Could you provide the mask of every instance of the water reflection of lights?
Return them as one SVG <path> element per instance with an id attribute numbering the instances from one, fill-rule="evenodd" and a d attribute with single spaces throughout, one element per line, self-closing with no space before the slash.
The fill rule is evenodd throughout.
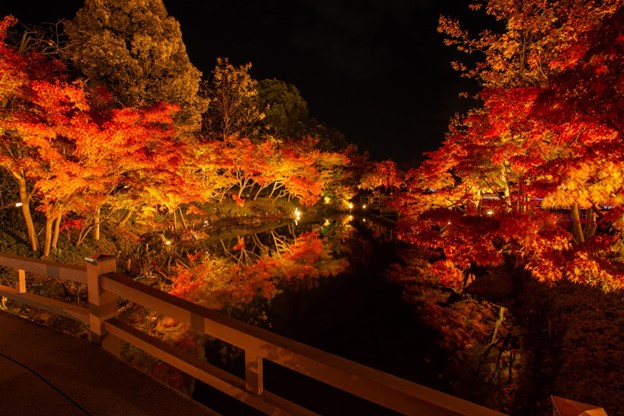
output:
<path id="1" fill-rule="evenodd" d="M 392 241 L 396 238 L 394 228 L 394 226 L 390 225 L 385 225 L 372 219 L 362 218 L 360 220 L 363 225 L 370 230 L 375 238 L 379 238 L 383 241 Z"/>
<path id="2" fill-rule="evenodd" d="M 302 212 L 297 208 L 295 208 L 294 213 L 295 225 L 298 225 L 299 220 L 300 221 L 302 214 Z"/>

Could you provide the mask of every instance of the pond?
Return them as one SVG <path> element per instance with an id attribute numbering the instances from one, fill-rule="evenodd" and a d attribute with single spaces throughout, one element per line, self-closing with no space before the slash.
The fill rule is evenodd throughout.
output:
<path id="1" fill-rule="evenodd" d="M 353 230 L 345 240 L 343 232 L 323 234 L 329 238 L 342 238 L 343 254 L 347 254 L 350 265 L 347 271 L 335 277 L 319 279 L 315 287 L 304 289 L 286 289 L 269 303 L 264 311 L 266 318 L 258 324 L 281 335 L 356 362 L 436 389 L 449 390 L 440 376 L 445 365 L 445 357 L 435 342 L 435 333 L 418 319 L 413 306 L 402 301 L 402 289 L 384 278 L 388 266 L 399 261 L 396 252 L 399 243 L 375 237 L 380 234 L 380 225 L 364 217 L 349 216 L 325 221 L 339 227 L 346 224 Z M 365 414 L 381 415 L 394 413 L 365 402 L 274 364 L 267 362 L 265 366 L 265 388 L 324 415 Z M 203 384 L 198 382 L 195 389 L 194 398 L 224 415 L 261 414 Z M 223 360 L 223 346 L 207 345 L 207 358 L 212 362 L 221 360 L 221 366 L 242 377 L 243 358 L 232 352 L 230 360 Z"/>

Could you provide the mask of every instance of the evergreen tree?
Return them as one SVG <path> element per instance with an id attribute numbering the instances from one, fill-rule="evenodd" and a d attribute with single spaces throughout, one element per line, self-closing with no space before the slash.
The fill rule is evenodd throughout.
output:
<path id="1" fill-rule="evenodd" d="M 65 56 L 97 86 L 104 86 L 111 92 L 120 106 L 146 107 L 162 101 L 179 105 L 182 109 L 175 119 L 177 123 L 189 129 L 199 128 L 202 114 L 206 109 L 207 101 L 198 96 L 202 73 L 194 67 L 188 57 L 178 21 L 168 15 L 162 0 L 85 0 L 85 5 L 78 12 L 73 20 L 67 23 L 66 28 L 69 39 Z"/>
<path id="2" fill-rule="evenodd" d="M 308 122 L 308 110 L 306 101 L 304 100 L 296 86 L 277 79 L 265 79 L 258 83 L 258 104 L 260 109 L 264 109 L 266 116 L 264 123 L 269 134 L 275 137 L 282 138 L 297 138 L 306 134 L 306 126 Z"/>

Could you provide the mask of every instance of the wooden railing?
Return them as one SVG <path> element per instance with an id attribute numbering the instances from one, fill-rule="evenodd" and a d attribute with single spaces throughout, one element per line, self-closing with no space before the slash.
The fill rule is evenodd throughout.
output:
<path id="1" fill-rule="evenodd" d="M 144 285 L 116 272 L 116 258 L 109 256 L 87 257 L 85 266 L 72 266 L 4 254 L 0 256 L 0 265 L 15 270 L 16 287 L 0 285 L 0 295 L 81 321 L 89 326 L 92 341 L 115 355 L 120 356 L 120 341 L 124 341 L 140 349 L 219 390 L 267 414 L 284 414 L 311 415 L 316 413 L 264 389 L 263 362 L 267 360 L 394 411 L 408 415 L 453 416 L 491 416 L 503 414 L 492 410 L 313 348 L 192 303 Z M 243 350 L 245 357 L 245 379 L 241 379 L 198 358 L 171 346 L 121 321 L 117 316 L 119 296 L 188 325 L 196 331 L 229 343 Z M 89 309 L 28 293 L 25 274 L 48 276 L 87 284 Z"/>

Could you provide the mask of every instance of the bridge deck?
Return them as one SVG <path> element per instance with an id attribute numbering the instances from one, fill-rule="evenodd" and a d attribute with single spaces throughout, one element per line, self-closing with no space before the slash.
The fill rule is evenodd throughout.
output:
<path id="1" fill-rule="evenodd" d="M 54 415 L 130 416 L 135 415 L 186 415 L 193 416 L 218 415 L 127 364 L 95 345 L 88 342 L 0 311 L 0 414 L 41 416 Z"/>

